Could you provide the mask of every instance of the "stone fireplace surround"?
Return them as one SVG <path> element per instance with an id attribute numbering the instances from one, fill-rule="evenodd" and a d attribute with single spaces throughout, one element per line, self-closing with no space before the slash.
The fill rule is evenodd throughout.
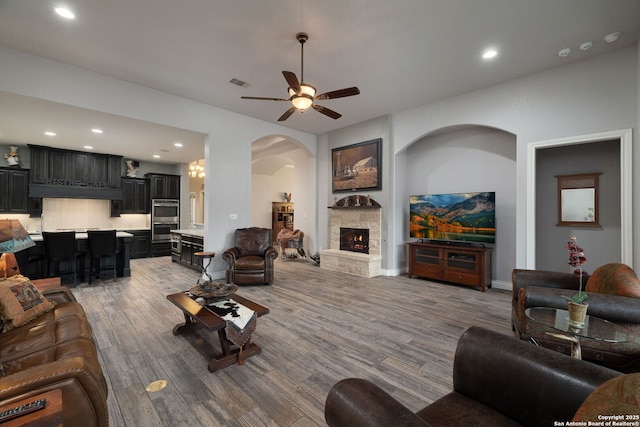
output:
<path id="1" fill-rule="evenodd" d="M 349 203 L 349 199 L 356 197 L 365 198 L 361 196 L 350 196 L 331 206 L 330 225 L 330 249 L 320 251 L 320 267 L 329 270 L 343 272 L 364 277 L 374 277 L 381 274 L 381 206 L 372 199 L 368 205 L 353 206 L 357 203 Z M 369 254 L 340 250 L 340 227 L 351 228 L 361 228 L 369 230 Z"/>

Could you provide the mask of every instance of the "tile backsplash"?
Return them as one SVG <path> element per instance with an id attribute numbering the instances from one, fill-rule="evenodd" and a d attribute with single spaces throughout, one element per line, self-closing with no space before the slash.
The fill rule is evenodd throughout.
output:
<path id="1" fill-rule="evenodd" d="M 76 199 L 47 198 L 43 200 L 43 218 L 30 218 L 26 215 L 10 215 L 19 219 L 29 232 L 42 231 L 42 227 L 46 231 L 53 231 L 61 229 L 85 229 L 90 228 L 113 229 L 148 229 L 150 225 L 150 215 L 138 214 L 123 215 L 119 217 L 110 218 L 110 201 L 106 200 Z"/>

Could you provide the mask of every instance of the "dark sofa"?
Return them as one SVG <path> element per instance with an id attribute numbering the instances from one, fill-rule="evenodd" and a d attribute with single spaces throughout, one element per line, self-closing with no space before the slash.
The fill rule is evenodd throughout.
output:
<path id="1" fill-rule="evenodd" d="M 475 426 L 553 426 L 555 421 L 564 422 L 571 420 L 584 401 L 596 388 L 610 379 L 620 376 L 620 372 L 580 360 L 501 334 L 478 327 L 472 327 L 463 334 L 458 343 L 454 360 L 453 379 L 453 391 L 417 412 L 413 412 L 372 382 L 363 379 L 351 378 L 340 381 L 329 392 L 325 407 L 325 419 L 330 427 Z"/>
<path id="2" fill-rule="evenodd" d="M 0 334 L 0 362 L 2 369 L 0 380 L 0 404 L 4 406 L 25 398 L 33 397 L 50 390 L 60 389 L 62 393 L 63 407 L 63 425 L 67 427 L 108 426 L 107 384 L 100 365 L 91 327 L 87 320 L 85 312 L 68 288 L 59 286 L 59 278 L 57 286 L 48 286 L 40 292 L 45 298 L 56 303 L 52 309 L 20 326 L 6 330 Z M 32 281 L 37 287 L 39 281 Z M 45 281 L 51 284 L 51 279 Z"/>
<path id="3" fill-rule="evenodd" d="M 569 297 L 578 291 L 579 278 L 573 274 L 538 270 L 514 269 L 512 273 L 513 292 L 512 297 L 512 328 L 516 336 L 524 340 L 534 339 L 539 344 L 567 354 L 571 352 L 570 343 L 550 337 L 546 332 L 553 332 L 549 328 L 532 321 L 525 314 L 526 309 L 532 307 L 546 307 L 566 309 L 567 301 L 563 296 Z M 622 372 L 636 372 L 640 370 L 640 298 L 589 292 L 587 301 L 589 305 L 587 314 L 613 322 L 625 328 L 638 337 L 638 341 L 615 343 L 585 339 L 580 340 L 583 359 L 592 361 Z M 587 284 L 593 279 L 589 278 Z"/>

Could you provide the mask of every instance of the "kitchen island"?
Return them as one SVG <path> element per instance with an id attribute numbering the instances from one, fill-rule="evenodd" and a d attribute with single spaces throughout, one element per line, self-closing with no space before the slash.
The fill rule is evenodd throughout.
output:
<path id="1" fill-rule="evenodd" d="M 47 262 L 42 233 L 30 233 L 31 239 L 35 242 L 35 246 L 23 251 L 16 253 L 16 257 L 20 266 L 22 274 L 33 279 L 46 277 L 47 273 Z M 116 263 L 117 277 L 131 277 L 130 262 L 130 252 L 131 240 L 134 234 L 124 231 L 117 231 L 116 235 L 121 252 L 117 257 Z M 76 249 L 79 253 L 84 253 L 84 272 L 85 281 L 89 276 L 89 269 L 90 263 L 88 243 L 88 235 L 86 230 L 55 230 L 58 231 L 75 231 Z M 72 271 L 71 264 L 68 262 L 61 262 L 60 271 Z M 63 283 L 67 286 L 74 283 L 63 276 Z M 102 262 L 110 263 L 110 260 L 103 260 Z M 108 265 L 103 265 L 103 267 L 108 267 Z"/>
<path id="2" fill-rule="evenodd" d="M 193 255 L 197 252 L 202 252 L 204 249 L 204 229 L 193 228 L 191 229 L 180 229 L 171 231 L 171 254 L 172 262 L 176 262 L 196 270 L 200 271 L 202 267 L 201 267 L 199 258 Z"/>

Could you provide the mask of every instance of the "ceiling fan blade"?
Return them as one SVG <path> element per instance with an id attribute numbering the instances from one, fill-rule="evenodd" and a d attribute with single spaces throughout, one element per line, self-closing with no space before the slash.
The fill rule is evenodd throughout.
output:
<path id="1" fill-rule="evenodd" d="M 316 96 L 315 98 L 316 100 L 331 99 L 346 97 L 360 94 L 360 90 L 356 87 L 349 87 L 351 88 L 346 88 L 338 90 L 327 92 Z"/>
<path id="2" fill-rule="evenodd" d="M 278 120 L 279 121 L 284 121 L 288 119 L 297 109 L 294 107 L 292 107 L 284 113 Z"/>
<path id="3" fill-rule="evenodd" d="M 328 108 L 319 105 L 313 104 L 312 107 L 317 111 L 325 115 L 334 119 L 339 119 L 342 115 Z"/>
<path id="4" fill-rule="evenodd" d="M 277 98 L 259 97 L 242 96 L 241 99 L 260 100 L 282 101 L 288 101 L 291 99 Z"/>
<path id="5" fill-rule="evenodd" d="M 296 76 L 293 72 L 287 71 L 282 71 L 283 74 L 290 88 L 294 90 L 297 93 L 299 93 L 301 88 L 300 89 L 300 84 Z"/>

